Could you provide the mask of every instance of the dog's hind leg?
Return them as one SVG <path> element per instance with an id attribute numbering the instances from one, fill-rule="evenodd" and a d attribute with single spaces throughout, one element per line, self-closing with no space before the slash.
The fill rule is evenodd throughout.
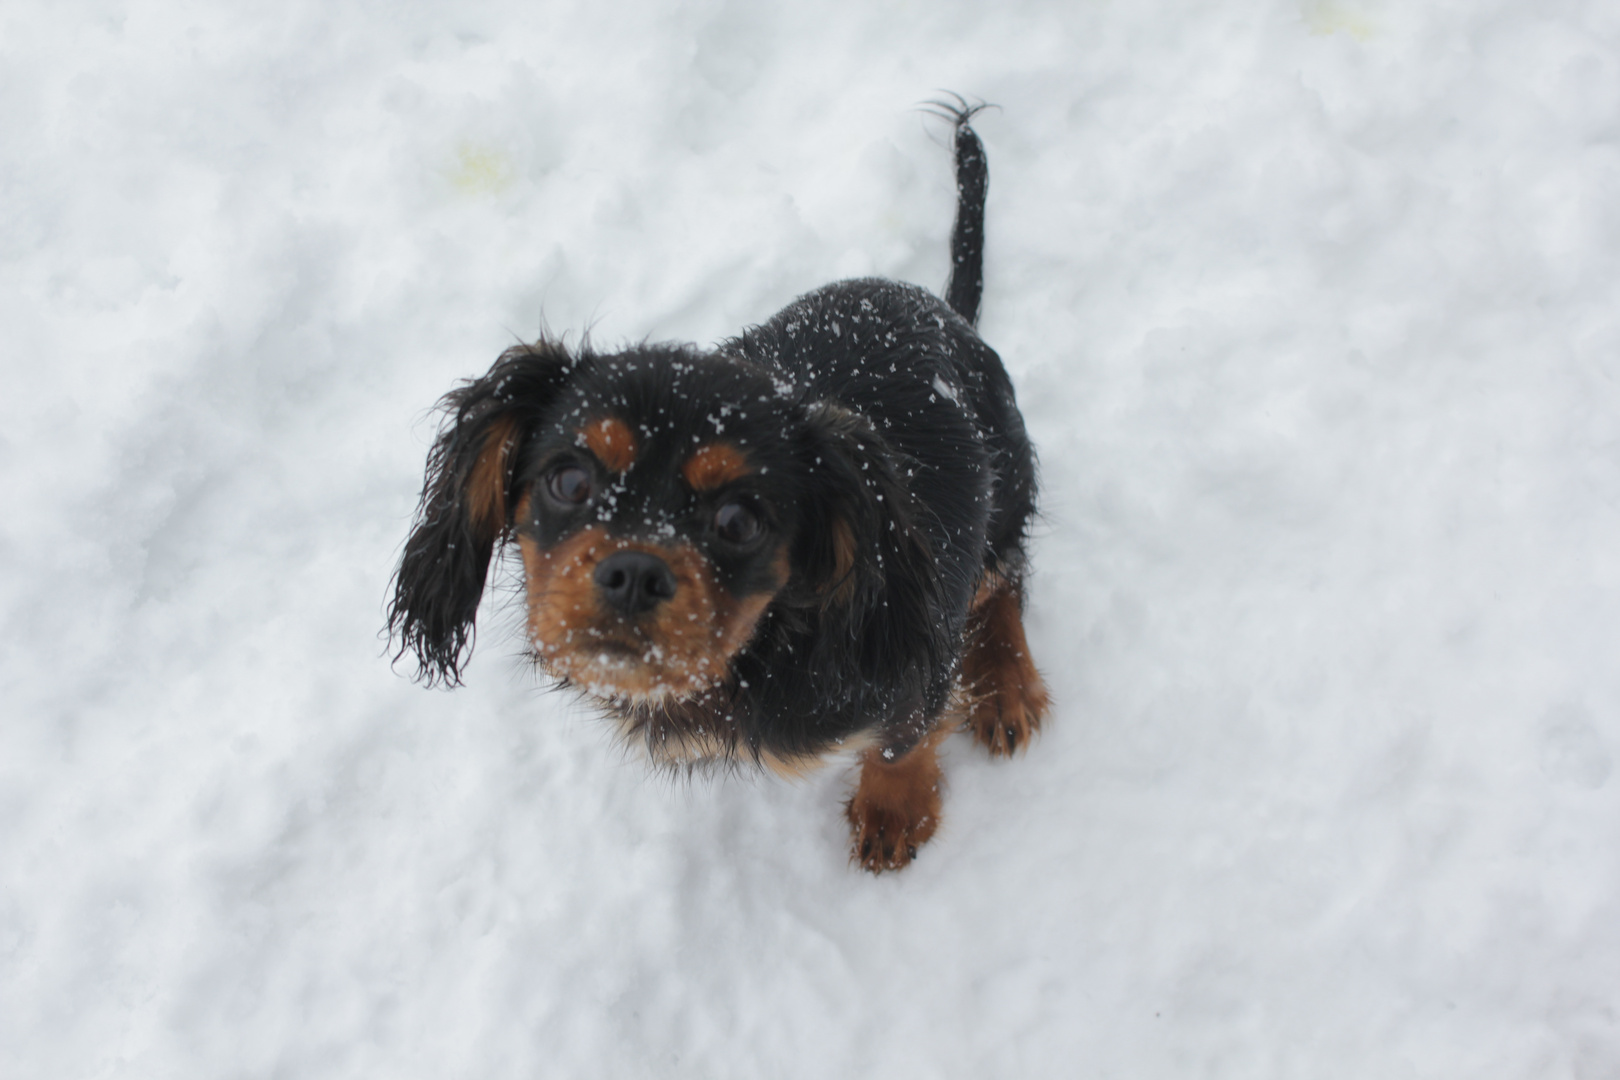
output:
<path id="1" fill-rule="evenodd" d="M 969 701 L 967 725 L 977 740 L 994 756 L 1008 755 L 1025 746 L 1038 729 L 1049 705 L 1048 691 L 1031 658 L 1021 618 L 1022 591 L 1019 583 L 990 571 L 983 579 L 968 615 L 964 639 L 961 681 Z"/>

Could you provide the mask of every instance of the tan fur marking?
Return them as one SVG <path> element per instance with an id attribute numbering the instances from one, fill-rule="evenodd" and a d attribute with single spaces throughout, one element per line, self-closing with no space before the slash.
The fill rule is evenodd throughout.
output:
<path id="1" fill-rule="evenodd" d="M 506 491 L 510 453 L 515 441 L 516 421 L 503 417 L 492 422 L 468 477 L 466 495 L 470 519 L 477 528 L 492 536 L 500 532 L 506 525 Z"/>
<path id="2" fill-rule="evenodd" d="M 690 455 L 681 468 L 682 474 L 689 486 L 700 492 L 713 491 L 747 475 L 752 471 L 743 452 L 728 443 L 711 443 L 700 447 Z"/>
<path id="3" fill-rule="evenodd" d="M 951 725 L 939 724 L 925 739 L 898 759 L 886 760 L 882 748 L 875 745 L 862 753 L 858 786 L 845 808 L 851 828 L 851 858 L 872 873 L 903 869 L 916 855 L 917 849 L 934 835 L 940 821 L 942 776 L 936 748 L 951 731 Z"/>
<path id="4" fill-rule="evenodd" d="M 796 781 L 807 778 L 825 764 L 824 758 L 816 755 L 805 755 L 793 757 L 783 757 L 768 751 L 761 754 L 761 764 L 775 775 L 783 779 Z"/>
<path id="5" fill-rule="evenodd" d="M 970 700 L 967 723 L 976 738 L 994 756 L 1008 755 L 1026 747 L 1049 707 L 1050 699 L 1043 679 L 1031 659 L 1021 617 L 1021 592 L 1017 585 L 996 574 L 987 574 L 977 592 L 966 624 L 961 683 Z"/>
<path id="6" fill-rule="evenodd" d="M 761 755 L 761 763 L 771 772 L 781 778 L 794 781 L 806 778 L 825 766 L 830 758 L 859 755 L 875 744 L 876 736 L 872 731 L 860 731 L 819 753 L 790 757 L 783 757 L 767 751 Z M 946 727 L 947 731 L 954 730 L 958 725 L 953 724 Z"/>
<path id="7" fill-rule="evenodd" d="M 777 582 L 772 590 L 735 598 L 719 583 L 707 558 L 691 545 L 666 546 L 611 537 L 601 528 L 594 527 L 582 530 L 548 550 L 528 536 L 518 537 L 525 570 L 529 636 L 539 660 L 553 674 L 567 678 L 595 696 L 632 702 L 688 698 L 718 684 L 729 675 L 730 659 L 751 640 L 761 615 L 786 580 L 786 551 L 777 558 Z M 677 579 L 674 596 L 640 618 L 627 619 L 600 606 L 593 572 L 600 561 L 621 550 L 644 551 L 662 558 Z"/>
<path id="8" fill-rule="evenodd" d="M 829 599 L 832 603 L 844 604 L 850 601 L 855 585 L 853 570 L 856 555 L 854 535 L 851 526 L 841 517 L 835 517 L 829 526 L 832 533 L 834 558 L 834 570 L 829 584 L 832 590 Z"/>
<path id="9" fill-rule="evenodd" d="M 627 471 L 635 460 L 638 450 L 637 441 L 634 434 L 627 424 L 615 417 L 608 417 L 587 424 L 580 432 L 580 436 L 587 448 L 611 471 L 621 473 Z"/>

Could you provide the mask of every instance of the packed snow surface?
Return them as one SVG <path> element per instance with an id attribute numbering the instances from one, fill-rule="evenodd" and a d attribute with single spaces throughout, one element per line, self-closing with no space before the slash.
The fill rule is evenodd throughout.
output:
<path id="1" fill-rule="evenodd" d="M 0 688 L 0 1076 L 11 1077 L 635 1077 L 1602 1078 L 1620 1073 L 1620 5 L 1569 0 L 1196 2 L 446 3 L 363 5 L 12 0 L 0 12 Z M 943 830 L 906 872 L 874 878 L 848 865 L 842 762 L 798 783 L 750 777 L 670 781 L 620 749 L 601 720 L 526 667 L 511 565 L 497 575 L 463 690 L 425 691 L 391 668 L 377 631 L 443 393 L 543 325 L 573 341 L 720 340 L 828 280 L 873 273 L 942 288 L 954 195 L 946 126 L 914 108 L 943 87 L 999 104 L 977 118 L 992 170 L 982 334 L 1006 358 L 1041 456 L 1044 490 L 1028 624 L 1057 708 L 1027 756 L 1000 763 L 953 739 Z"/>

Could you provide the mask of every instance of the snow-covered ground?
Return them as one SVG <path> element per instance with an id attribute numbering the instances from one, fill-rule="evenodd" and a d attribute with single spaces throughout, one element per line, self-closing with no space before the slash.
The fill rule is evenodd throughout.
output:
<path id="1" fill-rule="evenodd" d="M 1595 1078 L 1620 1076 L 1620 6 L 1575 0 L 1043 3 L 233 3 L 10 0 L 0 23 L 0 1077 L 643 1077 Z M 978 122 L 992 168 L 983 334 L 1007 359 L 1042 456 L 1045 491 L 1030 626 L 1058 706 L 1027 757 L 997 764 L 956 740 L 943 831 L 908 871 L 875 879 L 847 865 L 840 767 L 798 784 L 747 778 L 685 784 L 647 774 L 590 714 L 525 670 L 512 597 L 488 605 L 465 689 L 425 692 L 391 669 L 378 636 L 387 581 L 410 520 L 438 395 L 541 326 L 606 343 L 649 336 L 713 342 L 833 277 L 874 273 L 941 286 L 953 190 L 943 126 L 912 109 L 942 87 L 999 103 Z"/>

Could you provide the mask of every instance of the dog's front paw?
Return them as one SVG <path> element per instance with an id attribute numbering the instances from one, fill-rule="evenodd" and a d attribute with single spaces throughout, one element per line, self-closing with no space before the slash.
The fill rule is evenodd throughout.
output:
<path id="1" fill-rule="evenodd" d="M 873 873 L 902 869 L 916 857 L 919 846 L 931 838 L 937 826 L 938 812 L 914 814 L 908 807 L 883 806 L 857 796 L 850 801 L 847 811 L 852 831 L 852 859 Z"/>
<path id="2" fill-rule="evenodd" d="M 976 741 L 986 747 L 992 756 L 1009 756 L 1025 746 L 1039 729 L 1048 701 L 1044 685 L 1032 666 L 1027 667 L 1034 679 L 1006 678 L 1007 668 L 1001 678 L 982 681 L 974 687 L 974 698 L 969 708 L 968 723 Z"/>
<path id="3" fill-rule="evenodd" d="M 976 739 L 994 756 L 1010 755 L 1025 746 L 1037 731 L 1049 705 L 1049 696 L 1042 677 L 1031 660 L 1022 623 L 1018 587 L 1001 579 L 987 579 L 969 616 L 962 679 L 969 698 L 967 724 Z"/>
<path id="4" fill-rule="evenodd" d="M 941 776 L 933 738 L 894 760 L 884 759 L 882 750 L 873 749 L 864 754 L 858 787 L 845 808 L 851 828 L 852 860 L 873 873 L 902 869 L 916 857 L 918 848 L 932 837 L 939 823 L 941 806 Z"/>

